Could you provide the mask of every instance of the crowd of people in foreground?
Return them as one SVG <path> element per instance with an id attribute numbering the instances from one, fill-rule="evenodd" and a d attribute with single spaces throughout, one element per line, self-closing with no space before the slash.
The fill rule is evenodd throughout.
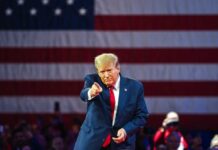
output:
<path id="1" fill-rule="evenodd" d="M 22 120 L 15 125 L 10 126 L 1 122 L 0 131 L 0 150 L 73 150 L 74 144 L 80 129 L 81 121 L 78 119 L 74 119 L 70 127 L 66 125 L 59 115 L 52 118 L 48 123 L 43 122 L 42 118 L 37 122 L 33 124 L 29 123 L 24 120 Z M 136 143 L 136 150 L 200 150 L 218 150 L 218 136 L 217 132 L 213 133 L 206 133 L 200 132 L 192 131 L 194 132 L 183 133 L 179 126 L 179 115 L 175 112 L 169 112 L 166 117 L 163 121 L 162 126 L 157 130 L 145 127 L 138 131 Z"/>

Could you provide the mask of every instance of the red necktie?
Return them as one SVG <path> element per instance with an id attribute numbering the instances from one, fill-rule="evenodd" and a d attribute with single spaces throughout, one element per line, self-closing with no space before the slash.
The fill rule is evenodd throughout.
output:
<path id="1" fill-rule="evenodd" d="M 111 109 L 112 121 L 113 119 L 114 112 L 115 104 L 115 98 L 113 90 L 114 89 L 112 86 L 110 89 L 109 87 L 110 97 L 110 101 Z"/>
<path id="2" fill-rule="evenodd" d="M 115 104 L 115 98 L 113 90 L 113 87 L 111 87 L 112 88 L 109 88 L 110 99 L 111 111 L 112 121 L 113 123 L 113 119 Z M 111 140 L 111 134 L 108 134 L 108 135 L 105 140 L 102 146 L 102 147 L 106 147 L 110 144 Z"/>

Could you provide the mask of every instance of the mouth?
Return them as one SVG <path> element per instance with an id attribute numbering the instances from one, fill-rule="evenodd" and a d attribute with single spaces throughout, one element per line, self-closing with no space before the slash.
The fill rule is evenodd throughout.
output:
<path id="1" fill-rule="evenodd" d="M 104 83 L 107 85 L 111 83 L 113 81 L 109 79 L 105 79 L 107 80 L 104 80 Z"/>
<path id="2" fill-rule="evenodd" d="M 105 82 L 111 82 L 113 80 L 106 78 L 108 79 L 104 79 Z"/>

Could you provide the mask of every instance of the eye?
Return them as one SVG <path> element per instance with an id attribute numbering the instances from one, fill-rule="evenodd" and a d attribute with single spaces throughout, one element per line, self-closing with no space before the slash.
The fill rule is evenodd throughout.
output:
<path id="1" fill-rule="evenodd" d="M 108 73 L 112 72 L 112 69 L 108 69 L 107 72 L 110 72 Z"/>

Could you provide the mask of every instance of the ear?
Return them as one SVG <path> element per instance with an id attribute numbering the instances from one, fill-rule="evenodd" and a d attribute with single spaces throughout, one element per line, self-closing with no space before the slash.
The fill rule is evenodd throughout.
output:
<path id="1" fill-rule="evenodd" d="M 118 63 L 116 63 L 115 66 L 119 71 L 120 69 L 120 64 Z"/>
<path id="2" fill-rule="evenodd" d="M 116 68 L 120 74 L 120 65 L 118 64 L 117 66 L 116 64 Z"/>

